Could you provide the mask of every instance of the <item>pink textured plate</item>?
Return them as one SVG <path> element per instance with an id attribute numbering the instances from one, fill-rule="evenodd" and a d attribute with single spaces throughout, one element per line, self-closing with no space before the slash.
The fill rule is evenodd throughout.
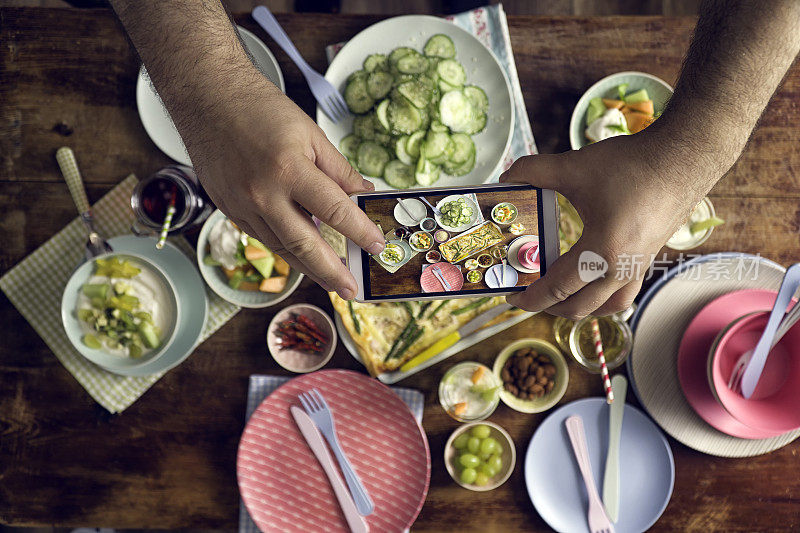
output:
<path id="1" fill-rule="evenodd" d="M 337 333 L 331 318 L 321 309 L 315 305 L 301 303 L 286 307 L 277 313 L 269 325 L 267 335 L 267 342 L 270 353 L 278 364 L 289 371 L 299 373 L 311 372 L 324 366 L 331 358 L 335 350 L 337 339 Z M 317 327 L 328 339 L 327 345 L 318 353 L 310 353 L 303 351 L 289 348 L 281 350 L 280 339 L 277 333 L 278 324 L 299 314 L 304 315 L 314 323 Z"/>
<path id="2" fill-rule="evenodd" d="M 366 518 L 371 531 L 403 531 L 411 526 L 423 505 L 429 487 L 431 462 L 426 436 L 405 403 L 390 388 L 367 376 L 347 370 L 324 370 L 294 378 L 271 393 L 253 413 L 242 435 L 237 455 L 237 476 L 241 496 L 249 513 L 261 531 L 305 532 L 310 531 L 349 531 L 328 479 L 297 428 L 288 409 L 293 405 L 299 406 L 298 394 L 316 387 L 323 394 L 333 412 L 341 445 L 375 504 L 375 512 Z"/>
<path id="3" fill-rule="evenodd" d="M 751 428 L 738 421 L 717 402 L 710 389 L 707 378 L 707 364 L 710 347 L 721 330 L 737 318 L 755 311 L 770 310 L 775 300 L 776 291 L 755 289 L 732 292 L 713 300 L 702 309 L 689 324 L 683 336 L 678 353 L 678 376 L 686 399 L 699 416 L 716 429 L 731 436 L 747 439 L 762 439 L 781 435 L 783 432 L 764 431 Z"/>
<path id="4" fill-rule="evenodd" d="M 464 281 L 463 273 L 454 265 L 446 262 L 439 262 L 426 267 L 420 278 L 420 282 L 422 290 L 427 293 L 434 292 L 450 292 L 445 288 L 434 274 L 433 269 L 438 266 L 441 270 L 442 277 L 450 284 L 452 291 L 458 291 L 463 287 Z"/>

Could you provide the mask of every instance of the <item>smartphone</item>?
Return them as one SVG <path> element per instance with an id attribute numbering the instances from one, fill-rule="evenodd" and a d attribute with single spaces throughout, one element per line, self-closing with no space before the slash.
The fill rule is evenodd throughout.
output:
<path id="1" fill-rule="evenodd" d="M 351 241 L 347 242 L 347 264 L 358 283 L 357 302 L 373 302 L 434 299 L 505 295 L 524 290 L 531 283 L 543 275 L 559 254 L 557 201 L 554 191 L 519 184 L 488 184 L 476 186 L 372 192 L 352 195 L 352 199 L 385 234 L 386 247 L 380 255 L 370 255 Z"/>

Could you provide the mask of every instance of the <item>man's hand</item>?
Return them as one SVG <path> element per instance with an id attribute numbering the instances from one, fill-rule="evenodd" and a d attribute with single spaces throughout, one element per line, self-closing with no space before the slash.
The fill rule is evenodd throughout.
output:
<path id="1" fill-rule="evenodd" d="M 362 178 L 328 140 L 318 126 L 299 108 L 263 77 L 255 75 L 241 88 L 248 103 L 246 113 L 218 108 L 200 124 L 195 124 L 184 132 L 184 138 L 197 173 L 210 196 L 217 206 L 247 233 L 259 239 L 293 266 L 306 273 L 327 290 L 335 290 L 345 299 L 353 298 L 357 289 L 353 277 L 329 245 L 323 240 L 308 213 L 313 214 L 370 253 L 379 253 L 384 247 L 384 236 L 347 195 L 373 189 L 372 184 Z M 241 101 L 234 107 L 241 110 Z"/>
<path id="2" fill-rule="evenodd" d="M 614 137 L 566 154 L 533 156 L 520 159 L 501 177 L 502 181 L 523 182 L 560 191 L 574 204 L 585 225 L 582 237 L 569 252 L 557 260 L 546 274 L 523 293 L 509 297 L 509 301 L 525 309 L 547 311 L 572 318 L 613 313 L 629 306 L 641 287 L 641 278 L 654 255 L 688 216 L 695 205 L 732 166 L 741 153 L 762 112 L 800 48 L 800 1 L 705 0 L 700 7 L 700 18 L 675 93 L 663 115 L 647 129 L 632 136 Z M 605 277 L 586 284 L 578 276 L 578 257 L 588 249 L 608 260 L 609 269 Z M 618 271 L 615 267 L 639 261 L 641 271 Z"/>
<path id="3" fill-rule="evenodd" d="M 657 135 L 643 133 L 632 136 L 621 136 L 588 146 L 580 150 L 556 155 L 539 155 L 520 158 L 501 178 L 501 182 L 519 182 L 559 191 L 571 201 L 584 223 L 582 235 L 576 244 L 553 264 L 544 277 L 530 285 L 525 292 L 508 297 L 509 303 L 531 311 L 545 311 L 577 320 L 590 314 L 600 315 L 616 312 L 628 307 L 638 293 L 652 256 L 681 224 L 704 194 L 702 187 L 690 189 L 674 178 L 683 176 L 689 169 L 679 169 L 677 161 L 670 167 L 653 167 L 658 158 L 653 155 L 658 148 Z M 579 258 L 584 251 L 591 251 L 604 258 L 610 267 L 605 276 L 586 284 L 579 275 Z M 692 170 L 699 184 L 707 182 Z"/>
<path id="4" fill-rule="evenodd" d="M 355 171 L 311 119 L 253 66 L 219 0 L 111 0 L 185 143 L 200 180 L 217 206 L 246 232 L 253 235 L 328 290 L 336 290 L 345 300 L 355 296 L 357 283 L 330 246 L 322 238 L 310 218 L 311 213 L 372 254 L 381 252 L 385 239 L 374 223 L 348 198 L 349 194 L 374 188 Z"/>

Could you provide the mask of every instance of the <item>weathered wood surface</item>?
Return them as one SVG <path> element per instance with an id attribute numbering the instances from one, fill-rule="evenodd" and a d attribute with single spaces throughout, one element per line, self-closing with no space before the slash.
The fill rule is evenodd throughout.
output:
<path id="1" fill-rule="evenodd" d="M 4 296 L 0 296 L 0 524 L 33 525 L 235 529 L 239 512 L 234 459 L 243 421 L 248 376 L 254 373 L 285 374 L 267 355 L 264 339 L 266 325 L 276 310 L 246 310 L 224 327 L 181 366 L 166 375 L 121 416 L 111 416 L 91 400 Z M 146 136 L 136 113 L 135 84 L 138 62 L 113 16 L 106 10 L 5 9 L 0 11 L 0 274 L 7 270 L 71 220 L 75 212 L 52 155 L 64 143 L 75 148 L 92 199 L 97 199 L 131 171 L 143 176 L 169 163 Z M 568 149 L 567 126 L 573 105 L 588 86 L 603 76 L 621 70 L 644 70 L 673 83 L 695 22 L 689 18 L 566 18 L 510 17 L 512 43 L 536 140 L 543 153 Z M 741 250 L 760 253 L 784 264 L 800 260 L 800 128 L 800 69 L 794 68 L 773 100 L 743 158 L 712 193 L 718 213 L 727 221 L 699 251 Z M 672 441 L 677 471 L 674 496 L 655 530 L 672 531 L 788 530 L 799 527 L 800 483 L 796 465 L 797 443 L 763 457 L 739 460 L 707 457 Z M 450 481 L 441 458 L 444 441 L 457 424 L 439 408 L 435 386 L 450 363 L 470 359 L 489 363 L 508 339 L 531 336 L 553 340 L 548 317 L 529 320 L 401 383 L 426 392 L 424 424 L 432 449 L 433 471 L 429 496 L 414 531 L 526 531 L 547 529 L 526 496 L 521 460 L 508 483 L 489 493 L 468 492 Z M 378 19 L 366 16 L 280 15 L 279 20 L 312 65 L 324 71 L 323 45 L 347 39 Z M 236 20 L 259 35 L 275 52 L 285 75 L 288 94 L 307 111 L 314 111 L 311 96 L 295 66 L 245 14 Z M 522 455 L 542 415 L 523 415 L 501 406 L 491 419 L 510 430 Z M 570 385 L 563 402 L 603 393 L 598 378 L 580 371 L 573 362 Z M 287 303 L 309 301 L 331 310 L 323 292 L 306 281 Z M 330 366 L 361 369 L 340 345 Z"/>

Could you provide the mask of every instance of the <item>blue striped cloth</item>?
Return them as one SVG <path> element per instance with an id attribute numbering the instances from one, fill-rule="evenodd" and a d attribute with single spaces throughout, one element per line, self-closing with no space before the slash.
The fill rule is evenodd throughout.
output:
<path id="1" fill-rule="evenodd" d="M 246 420 L 248 420 L 254 411 L 269 394 L 291 378 L 282 376 L 250 375 L 246 413 Z M 416 390 L 406 388 L 392 387 L 393 391 L 407 404 L 419 423 L 422 421 L 424 402 L 424 397 L 422 393 Z M 240 533 L 256 533 L 260 531 L 246 510 L 244 503 L 240 499 L 239 529 Z"/>

